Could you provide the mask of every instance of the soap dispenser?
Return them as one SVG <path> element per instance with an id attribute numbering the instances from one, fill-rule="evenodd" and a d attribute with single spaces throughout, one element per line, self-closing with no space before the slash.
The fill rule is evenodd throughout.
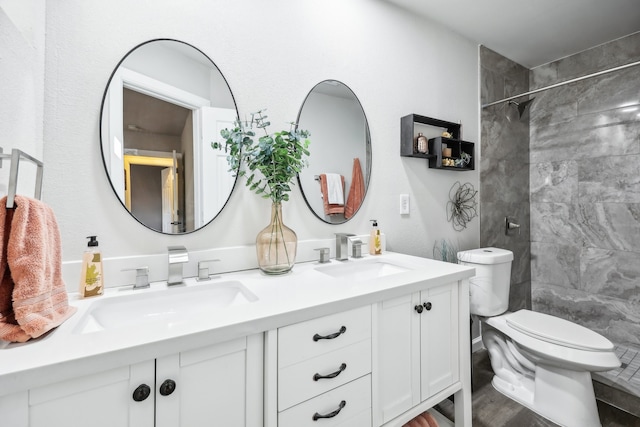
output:
<path id="1" fill-rule="evenodd" d="M 373 223 L 369 241 L 369 251 L 370 255 L 378 255 L 382 254 L 381 233 L 378 227 L 377 220 L 373 219 L 374 220 L 369 220 Z"/>
<path id="2" fill-rule="evenodd" d="M 104 287 L 103 280 L 103 270 L 101 253 L 98 247 L 98 242 L 96 236 L 89 236 L 88 246 L 83 255 L 81 276 L 79 293 L 81 298 L 102 295 Z"/>

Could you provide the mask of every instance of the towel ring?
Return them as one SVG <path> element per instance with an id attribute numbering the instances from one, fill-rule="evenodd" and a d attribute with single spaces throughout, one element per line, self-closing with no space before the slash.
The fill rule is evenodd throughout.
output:
<path id="1" fill-rule="evenodd" d="M 7 208 L 13 209 L 15 206 L 15 199 L 17 187 L 19 164 L 21 159 L 27 160 L 33 163 L 37 166 L 36 182 L 35 187 L 35 198 L 40 200 L 41 198 L 43 171 L 43 162 L 18 149 L 12 149 L 11 154 L 4 154 L 0 147 L 0 167 L 2 167 L 2 159 L 6 158 L 10 158 L 10 169 L 8 191 L 6 205 Z"/>

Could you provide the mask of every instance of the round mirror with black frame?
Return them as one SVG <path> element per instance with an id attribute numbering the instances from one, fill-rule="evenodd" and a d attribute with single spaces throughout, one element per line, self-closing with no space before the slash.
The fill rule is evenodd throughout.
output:
<path id="1" fill-rule="evenodd" d="M 371 152 L 370 133 L 365 113 L 358 99 L 352 90 L 342 82 L 335 80 L 325 80 L 314 86 L 305 99 L 299 111 L 297 123 L 300 128 L 308 130 L 313 140 L 308 166 L 299 173 L 298 181 L 305 200 L 312 212 L 321 220 L 330 224 L 340 224 L 346 222 L 356 214 L 363 202 L 367 191 L 371 173 Z"/>
<path id="2" fill-rule="evenodd" d="M 235 100 L 225 78 L 210 58 L 197 48 L 181 41 L 169 39 L 155 39 L 140 44 L 127 53 L 115 68 L 109 80 L 102 100 L 100 137 L 104 166 L 114 192 L 127 211 L 139 222 L 152 230 L 167 234 L 189 233 L 204 227 L 218 215 L 227 202 L 237 180 L 229 170 L 224 152 L 212 149 L 211 142 L 219 139 L 220 129 L 231 127 L 238 116 Z"/>

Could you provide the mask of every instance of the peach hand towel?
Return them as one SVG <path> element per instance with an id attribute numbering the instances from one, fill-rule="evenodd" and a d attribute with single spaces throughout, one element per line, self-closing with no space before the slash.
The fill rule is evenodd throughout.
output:
<path id="1" fill-rule="evenodd" d="M 433 416 L 427 411 L 419 415 L 414 418 L 407 423 L 402 426 L 404 427 L 439 427 L 439 425 Z"/>
<path id="2" fill-rule="evenodd" d="M 318 177 L 320 178 L 320 182 L 323 201 L 324 213 L 326 215 L 331 215 L 344 214 L 345 210 L 344 204 L 333 204 L 329 203 L 328 190 L 328 183 L 326 174 L 322 174 Z M 344 188 L 344 177 L 340 176 L 343 190 Z"/>
<path id="3" fill-rule="evenodd" d="M 40 336 L 59 325 L 75 313 L 76 308 L 68 305 L 68 298 L 61 270 L 61 245 L 59 229 L 52 209 L 41 201 L 17 195 L 15 200 L 16 207 L 13 211 L 0 207 L 0 224 L 4 225 L 0 230 L 1 253 L 0 264 L 0 311 L 0 339 L 8 341 L 23 342 Z M 0 205 L 4 206 L 7 198 L 0 200 Z"/>
<path id="4" fill-rule="evenodd" d="M 352 179 L 347 200 L 345 207 L 345 219 L 348 219 L 355 215 L 361 204 L 365 194 L 364 180 L 359 159 L 360 158 L 354 158 L 352 174 Z"/>

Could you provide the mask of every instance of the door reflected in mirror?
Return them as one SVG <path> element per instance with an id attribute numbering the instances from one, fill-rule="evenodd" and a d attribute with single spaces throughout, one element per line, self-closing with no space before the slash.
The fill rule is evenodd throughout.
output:
<path id="1" fill-rule="evenodd" d="M 226 204 L 235 184 L 234 174 L 229 172 L 224 152 L 211 149 L 211 142 L 217 140 L 221 129 L 231 126 L 238 116 L 235 101 L 226 81 L 214 63 L 198 49 L 181 41 L 161 39 L 143 43 L 127 53 L 113 72 L 104 94 L 101 115 L 101 142 L 104 165 L 114 191 L 122 204 L 137 221 L 155 231 L 170 234 L 188 233 L 199 229 L 214 219 Z"/>
<path id="2" fill-rule="evenodd" d="M 338 224 L 346 222 L 357 213 L 365 198 L 371 174 L 371 148 L 369 127 L 364 111 L 358 99 L 351 89 L 341 82 L 334 80 L 326 80 L 317 84 L 308 94 L 301 107 L 298 117 L 298 126 L 309 131 L 313 141 L 308 167 L 302 170 L 298 177 L 299 183 L 306 202 L 313 213 L 324 222 Z"/>

